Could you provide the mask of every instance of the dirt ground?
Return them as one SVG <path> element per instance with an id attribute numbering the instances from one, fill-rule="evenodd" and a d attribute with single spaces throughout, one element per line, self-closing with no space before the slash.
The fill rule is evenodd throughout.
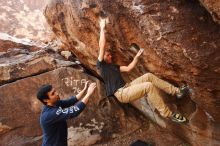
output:
<path id="1" fill-rule="evenodd" d="M 152 145 L 153 146 L 189 146 L 191 145 L 187 143 L 181 140 L 181 139 L 174 135 L 169 133 L 168 132 L 167 130 L 163 129 L 155 124 L 149 121 L 145 123 L 143 123 L 143 126 L 131 133 L 127 135 L 117 136 L 112 140 L 105 143 L 106 142 L 101 142 L 103 143 L 92 145 L 95 146 L 128 146 L 130 145 L 137 140 L 141 140 Z"/>

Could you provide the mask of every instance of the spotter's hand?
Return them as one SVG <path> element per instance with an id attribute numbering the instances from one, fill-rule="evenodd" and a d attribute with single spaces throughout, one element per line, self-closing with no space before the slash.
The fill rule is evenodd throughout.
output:
<path id="1" fill-rule="evenodd" d="M 87 91 L 87 94 L 92 95 L 92 94 L 94 91 L 96 87 L 96 83 L 94 82 L 90 84 Z"/>

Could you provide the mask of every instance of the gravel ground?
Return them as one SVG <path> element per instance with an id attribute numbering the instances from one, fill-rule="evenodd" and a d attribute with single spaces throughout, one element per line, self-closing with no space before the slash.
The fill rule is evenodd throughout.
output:
<path id="1" fill-rule="evenodd" d="M 94 146 L 128 146 L 130 145 L 137 140 L 141 140 L 147 143 L 149 143 L 153 145 L 154 146 L 190 146 L 190 145 L 180 139 L 176 136 L 169 133 L 167 130 L 163 129 L 155 124 L 151 122 L 147 121 L 149 122 L 143 123 L 144 126 L 143 126 L 129 134 L 125 135 L 115 136 L 117 137 L 107 142 L 103 142 L 99 144 L 95 144 Z"/>

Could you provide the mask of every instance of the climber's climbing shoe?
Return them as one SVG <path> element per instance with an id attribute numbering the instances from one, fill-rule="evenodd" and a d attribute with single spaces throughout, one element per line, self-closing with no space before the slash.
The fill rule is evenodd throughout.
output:
<path id="1" fill-rule="evenodd" d="M 180 89 L 180 93 L 179 93 L 176 95 L 178 99 L 179 97 L 179 99 L 187 96 L 192 92 L 192 89 L 189 88 L 189 86 L 185 85 L 179 88 Z"/>
<path id="2" fill-rule="evenodd" d="M 188 120 L 186 118 L 178 113 L 173 113 L 171 116 L 171 120 L 175 122 L 182 123 L 186 122 Z"/>

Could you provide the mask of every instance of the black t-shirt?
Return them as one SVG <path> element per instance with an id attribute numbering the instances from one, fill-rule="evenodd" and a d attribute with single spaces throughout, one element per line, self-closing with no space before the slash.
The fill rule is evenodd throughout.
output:
<path id="1" fill-rule="evenodd" d="M 98 59 L 97 63 L 97 67 L 100 71 L 102 77 L 104 81 L 106 90 L 106 93 L 108 97 L 114 95 L 114 94 L 117 90 L 118 89 L 124 86 L 125 84 L 125 82 L 122 77 L 120 71 L 120 66 L 118 65 L 113 64 L 109 64 L 104 61 L 101 61 L 101 63 Z"/>

